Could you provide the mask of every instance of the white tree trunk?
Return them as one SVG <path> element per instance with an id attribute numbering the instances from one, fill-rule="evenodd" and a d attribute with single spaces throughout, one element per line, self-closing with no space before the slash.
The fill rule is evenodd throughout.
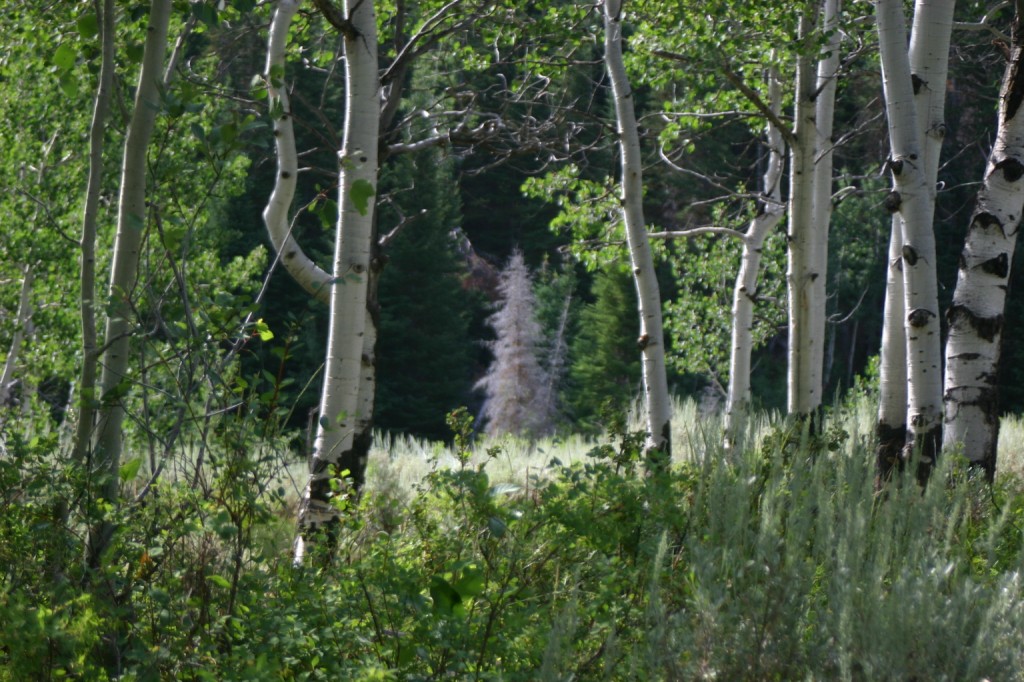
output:
<path id="1" fill-rule="evenodd" d="M 877 461 L 878 481 L 879 485 L 890 478 L 895 470 L 902 470 L 902 453 L 906 440 L 907 394 L 907 359 L 906 332 L 904 322 L 904 288 L 903 281 L 901 220 L 898 214 L 893 214 L 887 268 L 887 274 L 879 368 L 880 395 L 876 435 L 878 440 Z"/>
<path id="2" fill-rule="evenodd" d="M 12 390 L 17 381 L 15 377 L 16 369 L 27 327 L 31 324 L 32 308 L 31 296 L 33 281 L 33 272 L 31 266 L 25 266 L 19 300 L 19 305 L 15 322 L 15 328 L 12 339 L 0 378 L 0 406 L 6 406 L 11 399 Z"/>
<path id="3" fill-rule="evenodd" d="M 78 402 L 76 434 L 72 454 L 72 460 L 81 465 L 86 461 L 91 446 L 96 406 L 97 338 L 95 308 L 95 281 L 97 220 L 101 196 L 103 169 L 103 149 L 115 67 L 114 0 L 104 0 L 100 30 L 102 56 L 90 133 L 89 169 L 82 223 L 80 275 L 80 316 L 82 328 L 82 363 L 77 390 Z M 65 513 L 62 506 L 61 517 Z"/>
<path id="4" fill-rule="evenodd" d="M 272 113 L 278 165 L 275 185 L 262 216 L 273 245 L 281 262 L 292 277 L 308 292 L 324 303 L 330 303 L 330 282 L 331 276 L 308 257 L 292 236 L 289 218 L 297 181 L 298 163 L 292 113 L 285 83 L 287 35 L 292 20 L 302 0 L 279 0 L 270 28 L 265 76 Z"/>
<path id="5" fill-rule="evenodd" d="M 639 303 L 640 327 L 639 345 L 642 353 L 642 373 L 649 440 L 648 449 L 661 451 L 666 459 L 670 456 L 670 430 L 671 408 L 667 383 L 660 293 L 643 214 L 642 158 L 632 90 L 625 70 L 622 41 L 622 0 L 604 0 L 605 41 L 605 62 L 611 83 L 617 118 L 621 158 L 623 216 Z"/>
<path id="6" fill-rule="evenodd" d="M 1022 43 L 1022 16 L 1014 18 L 1012 52 L 1002 83 L 997 137 L 969 227 L 960 261 L 957 285 L 948 315 L 949 329 L 946 351 L 946 370 L 944 404 L 944 447 L 962 444 L 964 454 L 973 465 L 982 467 L 991 482 L 995 472 L 999 423 L 997 386 L 1006 294 L 1024 203 L 1024 113 L 1020 111 L 1024 90 L 1024 47 Z"/>
<path id="7" fill-rule="evenodd" d="M 131 119 L 127 130 L 122 167 L 117 229 L 108 296 L 111 302 L 105 328 L 105 349 L 100 358 L 102 369 L 99 386 L 100 408 L 91 470 L 104 478 L 99 495 L 111 504 L 118 496 L 118 472 L 121 459 L 124 410 L 122 399 L 128 379 L 129 342 L 132 331 L 130 299 L 136 284 L 140 250 L 146 217 L 146 164 L 147 152 L 159 106 L 158 87 L 168 43 L 167 36 L 172 3 L 168 0 L 152 0 L 142 62 Z M 114 530 L 108 521 L 91 530 L 87 550 L 87 560 L 92 567 L 96 565 Z"/>
<path id="8" fill-rule="evenodd" d="M 365 466 L 364 462 L 350 461 L 360 408 L 359 399 L 366 324 L 366 305 L 372 241 L 373 199 L 377 184 L 380 101 L 377 53 L 376 21 L 373 2 L 366 0 L 346 0 L 344 14 L 350 28 L 344 35 L 346 87 L 345 132 L 340 157 L 339 213 L 330 304 L 330 327 L 319 421 L 309 480 L 304 490 L 299 509 L 299 534 L 295 542 L 294 561 L 298 564 L 304 560 L 308 545 L 321 530 L 331 537 L 338 520 L 339 508 L 332 502 L 337 493 L 346 493 L 342 474 Z"/>
<path id="9" fill-rule="evenodd" d="M 811 366 L 816 374 L 817 402 L 812 409 L 816 410 L 820 407 L 827 371 L 825 360 L 827 296 L 826 288 L 828 260 L 828 242 L 833 205 L 833 134 L 835 111 L 835 102 L 840 62 L 839 0 L 823 0 L 821 28 L 826 37 L 823 52 L 817 63 L 815 110 L 815 150 L 813 211 L 811 229 L 813 237 L 809 263 L 811 314 L 809 322 L 810 334 L 814 341 L 811 347 Z"/>
<path id="10" fill-rule="evenodd" d="M 819 316 L 824 320 L 824 299 L 818 300 L 817 280 L 824 280 L 824 273 L 815 269 L 814 258 L 819 249 L 817 229 L 814 223 L 816 116 L 816 72 L 812 55 L 806 50 L 797 58 L 793 140 L 790 150 L 790 189 L 788 221 L 787 293 L 789 312 L 787 410 L 792 415 L 811 415 L 820 406 L 822 389 L 821 364 L 814 361 L 823 355 L 814 348 L 823 344 L 824 339 L 818 332 L 815 321 Z M 808 2 L 800 19 L 799 36 L 801 42 L 809 46 L 813 28 L 814 5 Z"/>
<path id="11" fill-rule="evenodd" d="M 732 312 L 733 321 L 728 394 L 725 422 L 725 441 L 728 448 L 737 443 L 746 424 L 751 400 L 751 358 L 753 347 L 753 323 L 759 270 L 763 245 L 767 236 L 781 220 L 785 212 L 785 205 L 781 200 L 781 183 L 784 161 L 784 144 L 782 132 L 770 121 L 767 126 L 766 141 L 769 157 L 763 180 L 761 212 L 751 221 L 743 240 L 741 264 L 735 283 Z M 769 79 L 769 106 L 775 114 L 781 113 L 781 86 L 774 72 Z"/>
<path id="12" fill-rule="evenodd" d="M 907 443 L 904 457 L 914 454 L 918 457 L 918 477 L 923 483 L 929 475 L 938 451 L 941 434 L 942 400 L 941 352 L 933 225 L 935 181 L 927 176 L 933 161 L 926 152 L 915 97 L 927 83 L 911 71 L 911 61 L 906 48 L 906 30 L 902 4 L 897 0 L 877 0 L 877 11 L 883 83 L 886 101 L 891 149 L 890 167 L 895 185 L 887 203 L 900 213 L 902 242 L 901 249 L 905 291 L 908 396 Z M 933 2 L 920 0 L 914 22 L 924 27 L 913 39 L 913 52 L 929 55 L 920 62 L 948 59 L 948 36 L 944 44 L 941 37 L 952 30 L 952 0 Z M 940 137 L 945 127 L 933 121 L 930 125 Z M 936 83 L 941 69 L 931 71 L 931 83 Z"/>

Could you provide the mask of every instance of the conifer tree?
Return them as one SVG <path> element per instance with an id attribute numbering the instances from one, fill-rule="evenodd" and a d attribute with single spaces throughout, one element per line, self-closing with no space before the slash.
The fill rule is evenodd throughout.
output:
<path id="1" fill-rule="evenodd" d="M 470 387 L 471 346 L 468 331 L 471 295 L 462 289 L 459 279 L 459 266 L 450 232 L 462 217 L 450 164 L 442 163 L 439 151 L 416 157 L 403 157 L 389 174 L 384 188 L 392 194 L 394 207 L 381 207 L 381 232 L 388 232 L 405 217 L 411 221 L 387 248 L 388 265 L 382 272 L 379 288 L 380 308 L 380 332 L 377 350 L 378 387 L 374 420 L 380 427 L 441 440 L 450 434 L 444 415 L 466 402 Z"/>
<path id="2" fill-rule="evenodd" d="M 581 423 L 594 422 L 604 404 L 609 402 L 617 409 L 624 410 L 637 395 L 640 387 L 641 369 L 635 341 L 636 313 L 635 288 L 628 273 L 616 268 L 609 268 L 598 273 L 593 286 L 595 301 L 580 313 L 580 333 L 572 343 L 569 376 L 568 403 L 574 418 Z"/>
<path id="3" fill-rule="evenodd" d="M 539 437 L 550 431 L 554 410 L 550 400 L 545 400 L 546 374 L 538 360 L 537 354 L 542 342 L 541 328 L 535 317 L 536 304 L 532 284 L 532 278 L 521 253 L 517 248 L 500 276 L 499 291 L 501 298 L 498 311 L 488 319 L 496 334 L 496 339 L 491 345 L 494 358 L 488 372 L 477 384 L 477 388 L 484 390 L 486 396 L 482 413 L 487 422 L 486 431 L 488 435 L 513 434 L 526 437 Z"/>

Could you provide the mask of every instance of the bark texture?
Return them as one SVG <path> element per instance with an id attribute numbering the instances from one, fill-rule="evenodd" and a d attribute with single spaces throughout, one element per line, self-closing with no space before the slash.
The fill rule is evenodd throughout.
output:
<path id="1" fill-rule="evenodd" d="M 877 0 L 877 17 L 883 78 L 891 151 L 889 164 L 894 188 L 887 205 L 900 216 L 901 252 L 904 286 L 908 394 L 907 439 L 903 458 L 916 457 L 918 478 L 923 484 L 929 476 L 939 450 L 942 419 L 942 369 L 934 234 L 933 229 L 935 181 L 931 168 L 937 168 L 937 156 L 944 130 L 941 105 L 935 105 L 944 94 L 945 73 L 954 1 L 920 1 L 915 9 L 915 28 L 909 55 L 906 46 L 906 24 L 901 1 Z M 927 85 L 927 98 L 921 93 Z M 927 80 L 917 73 L 928 73 Z"/>
<path id="2" fill-rule="evenodd" d="M 825 0 L 820 4 L 807 1 L 799 25 L 799 38 L 805 48 L 797 59 L 793 141 L 790 151 L 790 186 L 787 273 L 787 290 L 789 309 L 788 411 L 792 415 L 813 416 L 820 407 L 822 401 L 825 336 L 828 225 L 831 215 L 832 161 L 832 123 L 839 61 L 838 0 Z M 829 36 L 819 58 L 815 61 L 811 48 L 819 35 L 818 26 Z"/>
<path id="3" fill-rule="evenodd" d="M 671 407 L 667 382 L 660 292 L 655 273 L 649 238 L 645 227 L 642 205 L 643 192 L 641 151 L 632 90 L 624 66 L 622 28 L 623 0 L 606 0 L 604 4 L 605 42 L 605 63 L 611 83 L 617 119 L 621 160 L 621 196 L 623 217 L 639 304 L 640 328 L 638 344 L 642 354 L 643 388 L 649 438 L 648 450 L 660 452 L 667 461 L 671 448 L 670 429 Z"/>
<path id="4" fill-rule="evenodd" d="M 359 403 L 366 343 L 367 297 L 371 262 L 374 196 L 377 188 L 380 100 L 376 24 L 373 3 L 362 0 L 346 0 L 341 25 L 344 38 L 346 89 L 345 130 L 340 156 L 339 209 L 330 301 L 330 326 L 319 420 L 309 478 L 300 501 L 299 531 L 294 550 L 294 563 L 302 564 L 310 543 L 321 537 L 333 538 L 340 513 L 336 500 L 351 492 L 344 479 L 351 476 L 357 484 L 365 469 L 368 431 L 360 431 L 358 421 L 367 408 Z"/>
<path id="5" fill-rule="evenodd" d="M 999 427 L 998 398 L 998 371 L 1007 288 L 1024 204 L 1024 118 L 1019 108 L 1024 96 L 1024 54 L 1021 15 L 1014 18 L 1012 51 L 1002 82 L 997 136 L 967 233 L 959 264 L 958 279 L 951 307 L 947 313 L 949 332 L 946 349 L 946 371 L 944 401 L 944 448 L 962 444 L 964 454 L 972 465 L 981 467 L 990 481 L 994 478 Z"/>

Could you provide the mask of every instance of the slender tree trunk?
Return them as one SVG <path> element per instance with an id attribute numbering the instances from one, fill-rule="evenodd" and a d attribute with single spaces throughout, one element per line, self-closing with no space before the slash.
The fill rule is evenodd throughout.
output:
<path id="1" fill-rule="evenodd" d="M 380 101 L 377 55 L 376 21 L 373 3 L 366 0 L 346 0 L 344 17 L 348 27 L 344 34 L 346 87 L 345 133 L 341 152 L 339 211 L 330 305 L 330 326 L 319 422 L 309 478 L 300 503 L 298 535 L 293 560 L 298 564 L 304 560 L 309 545 L 322 530 L 332 537 L 338 522 L 339 508 L 332 502 L 345 488 L 342 476 L 352 476 L 359 481 L 366 459 L 356 454 L 353 444 L 358 425 L 362 359 L 365 343 L 367 292 L 372 244 L 373 196 L 377 186 Z"/>
<path id="2" fill-rule="evenodd" d="M 82 364 L 77 388 L 78 418 L 72 454 L 73 461 L 80 465 L 87 461 L 91 447 L 96 407 L 97 340 L 95 306 L 96 256 L 95 252 L 98 216 L 102 184 L 104 139 L 109 111 L 115 65 L 115 11 L 114 0 L 104 0 L 100 14 L 101 64 L 90 132 L 89 167 L 80 244 L 80 315 L 82 331 Z M 63 507 L 60 513 L 61 519 L 67 515 Z"/>
<path id="3" fill-rule="evenodd" d="M 762 200 L 763 204 L 749 226 L 743 240 L 741 264 L 735 283 L 732 311 L 732 336 L 728 395 L 725 422 L 726 445 L 730 447 L 738 441 L 746 425 L 751 399 L 750 373 L 753 344 L 753 324 L 758 285 L 758 276 L 764 242 L 767 236 L 781 220 L 785 212 L 785 205 L 781 199 L 781 183 L 784 161 L 784 144 L 782 132 L 770 121 L 766 128 L 768 163 L 763 177 Z M 781 86 L 775 73 L 769 76 L 769 105 L 774 113 L 781 114 Z"/>
<path id="4" fill-rule="evenodd" d="M 925 138 L 938 137 L 940 145 L 944 127 L 941 122 L 941 107 L 936 111 L 931 108 L 932 96 L 928 97 L 930 135 L 922 135 L 916 95 L 925 87 L 943 90 L 944 69 L 931 70 L 928 83 L 911 69 L 911 60 L 906 48 L 906 29 L 902 3 L 896 0 L 877 0 L 877 10 L 883 83 L 886 101 L 891 149 L 890 167 L 895 187 L 888 200 L 889 207 L 898 211 L 901 219 L 901 252 L 905 291 L 908 396 L 907 439 L 904 456 L 916 455 L 918 464 L 917 477 L 922 483 L 927 480 L 938 453 L 942 422 L 942 366 L 933 226 L 935 182 L 929 175 L 938 150 L 933 142 L 925 143 Z M 948 59 L 948 35 L 952 28 L 952 0 L 934 2 L 920 1 L 915 14 L 915 25 L 923 28 L 912 38 L 911 53 L 928 55 L 913 60 L 922 64 Z"/>
<path id="5" fill-rule="evenodd" d="M 814 360 L 824 356 L 815 348 L 825 341 L 817 329 L 816 318 L 824 319 L 824 298 L 819 299 L 818 280 L 824 280 L 824 274 L 815 267 L 814 257 L 819 252 L 817 227 L 814 223 L 815 178 L 816 106 L 817 87 L 814 60 L 809 48 L 813 36 L 815 5 L 808 1 L 799 22 L 799 40 L 806 47 L 797 58 L 793 132 L 794 142 L 790 149 L 790 182 L 787 275 L 787 291 L 789 310 L 788 368 L 788 411 L 791 415 L 810 416 L 820 407 L 822 390 L 821 365 Z"/>
<path id="6" fill-rule="evenodd" d="M 617 117 L 621 158 L 623 216 L 639 303 L 640 323 L 639 345 L 642 353 L 643 382 L 650 450 L 660 451 L 665 459 L 670 458 L 670 430 L 671 408 L 667 383 L 660 293 L 643 214 L 642 158 L 632 90 L 624 67 L 622 39 L 622 0 L 604 0 L 605 39 L 605 62 L 611 82 Z"/>
<path id="7" fill-rule="evenodd" d="M 902 451 L 906 441 L 907 389 L 906 331 L 904 324 L 904 291 L 901 249 L 902 245 L 901 222 L 899 215 L 894 213 L 893 217 L 888 255 L 886 289 L 879 368 L 880 396 L 876 434 L 878 441 L 877 458 L 878 486 L 890 479 L 894 471 L 903 469 Z"/>
<path id="8" fill-rule="evenodd" d="M 96 439 L 92 454 L 91 471 L 100 483 L 97 491 L 100 498 L 111 504 L 115 503 L 118 493 L 118 473 L 121 460 L 124 410 L 122 399 L 130 380 L 128 374 L 132 308 L 130 301 L 137 280 L 139 257 L 146 216 L 146 164 L 147 152 L 159 105 L 158 88 L 167 47 L 168 27 L 172 4 L 170 0 L 152 0 L 141 68 L 131 119 L 127 130 L 122 169 L 117 230 L 109 290 L 110 306 L 105 329 L 105 347 L 100 358 L 102 368 L 99 387 L 100 401 Z M 96 566 L 113 533 L 112 523 L 105 521 L 90 529 L 87 550 L 87 565 Z"/>
<path id="9" fill-rule="evenodd" d="M 945 448 L 962 443 L 964 454 L 972 465 L 982 467 L 989 481 L 994 480 L 999 424 L 997 385 L 1006 294 L 1024 202 L 1024 113 L 1019 109 L 1024 98 L 1024 40 L 1022 18 L 1019 12 L 1014 18 L 1012 30 L 1012 52 L 1002 82 L 997 136 L 969 227 L 960 261 L 958 279 L 951 307 L 948 312 L 949 332 L 946 349 L 945 407 L 943 439 Z"/>
<path id="10" fill-rule="evenodd" d="M 840 61 L 840 33 L 838 29 L 840 0 L 822 0 L 821 25 L 826 38 L 822 54 L 817 63 L 815 109 L 815 131 L 814 191 L 812 224 L 813 244 L 810 255 L 810 281 L 806 284 L 811 291 L 812 315 L 809 324 L 814 342 L 811 347 L 811 365 L 817 374 L 818 404 L 813 407 L 816 411 L 820 406 L 829 368 L 825 361 L 826 327 L 826 291 L 828 256 L 828 242 L 833 204 L 833 135 L 836 94 Z"/>
<path id="11" fill-rule="evenodd" d="M 31 296 L 33 281 L 33 272 L 31 266 L 25 266 L 18 307 L 15 330 L 12 339 L 0 378 L 0 406 L 7 405 L 11 398 L 12 389 L 16 381 L 15 377 L 16 367 L 27 328 L 31 324 L 32 308 Z"/>
<path id="12" fill-rule="evenodd" d="M 278 167 L 275 185 L 263 214 L 264 221 L 275 250 L 286 270 L 306 291 L 325 304 L 330 302 L 329 274 L 318 266 L 307 256 L 291 234 L 289 218 L 297 181 L 298 163 L 292 113 L 285 80 L 287 36 L 291 22 L 302 0 L 279 0 L 270 28 L 265 77 L 274 121 L 274 133 Z"/>

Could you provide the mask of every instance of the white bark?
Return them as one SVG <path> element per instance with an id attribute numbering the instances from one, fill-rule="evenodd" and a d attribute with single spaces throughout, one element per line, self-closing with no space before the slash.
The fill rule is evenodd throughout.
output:
<path id="1" fill-rule="evenodd" d="M 127 130 L 122 167 L 117 229 L 109 290 L 110 308 L 105 327 L 105 349 L 100 359 L 102 369 L 99 386 L 101 404 L 91 470 L 106 477 L 99 495 L 112 504 L 118 495 L 118 471 L 121 459 L 124 410 L 121 393 L 128 378 L 129 342 L 132 331 L 130 299 L 136 284 L 140 250 L 146 216 L 146 156 L 159 105 L 158 86 L 167 47 L 168 27 L 172 4 L 170 0 L 152 0 L 140 73 L 131 119 Z M 87 559 L 90 565 L 96 565 L 112 534 L 113 527 L 106 522 L 90 531 Z"/>
<path id="2" fill-rule="evenodd" d="M 650 244 L 644 223 L 643 208 L 642 158 L 632 90 L 624 67 L 622 39 L 623 0 L 604 0 L 605 41 L 605 63 L 611 83 L 617 118 L 621 159 L 623 216 L 639 303 L 640 327 L 639 345 L 642 352 L 642 373 L 649 439 L 648 449 L 661 451 L 666 457 L 670 456 L 670 430 L 671 408 L 667 382 L 660 292 L 655 273 Z"/>
<path id="3" fill-rule="evenodd" d="M 104 139 L 112 89 L 115 65 L 114 0 L 104 0 L 100 30 L 101 50 L 101 64 L 90 131 L 89 169 L 82 223 L 80 275 L 80 316 L 82 328 L 82 362 L 77 391 L 78 398 L 77 423 L 72 458 L 78 464 L 84 463 L 90 450 L 96 405 L 97 340 L 95 306 L 96 258 L 95 252 L 98 214 L 102 187 Z"/>
<path id="4" fill-rule="evenodd" d="M 835 111 L 835 102 L 840 62 L 840 33 L 838 28 L 840 0 L 823 0 L 821 29 L 827 37 L 817 64 L 815 110 L 815 156 L 813 202 L 811 230 L 813 236 L 809 262 L 810 281 L 806 284 L 810 290 L 811 314 L 808 326 L 813 341 L 811 348 L 811 366 L 816 374 L 817 403 L 811 407 L 816 410 L 820 406 L 827 370 L 825 363 L 828 240 L 833 204 L 833 134 Z"/>
<path id="5" fill-rule="evenodd" d="M 286 64 L 287 33 L 302 0 L 279 0 L 270 28 L 265 74 L 271 110 L 281 112 L 274 117 L 274 134 L 278 165 L 275 185 L 262 216 L 275 250 L 286 270 L 305 290 L 324 303 L 330 302 L 330 275 L 309 258 L 292 236 L 289 215 L 293 200 L 298 176 L 298 162 L 292 113 L 284 79 Z"/>
<path id="6" fill-rule="evenodd" d="M 725 423 L 726 446 L 736 443 L 745 425 L 749 411 L 751 396 L 750 376 L 753 345 L 753 322 L 763 244 L 767 236 L 781 220 L 785 212 L 785 205 L 781 199 L 781 183 L 784 161 L 784 142 L 781 130 L 771 122 L 767 124 L 766 140 L 769 157 L 763 180 L 762 196 L 763 210 L 751 222 L 742 240 L 741 266 L 737 275 L 733 299 L 731 349 L 728 395 Z M 769 79 L 769 106 L 776 115 L 781 113 L 781 84 L 773 73 Z"/>
<path id="7" fill-rule="evenodd" d="M 298 564 L 304 560 L 308 544 L 321 529 L 332 534 L 340 510 L 331 502 L 337 491 L 344 492 L 342 473 L 364 466 L 364 462 L 350 461 L 360 408 L 359 400 L 363 351 L 365 342 L 367 289 L 371 252 L 373 211 L 373 195 L 377 188 L 380 93 L 378 73 L 376 22 L 373 3 L 367 0 L 346 0 L 344 12 L 349 28 L 344 37 L 346 88 L 345 132 L 340 156 L 339 210 L 330 304 L 330 325 L 324 381 L 320 404 L 320 417 L 309 478 L 300 502 L 298 535 L 293 560 Z"/>
<path id="8" fill-rule="evenodd" d="M 943 441 L 946 448 L 962 443 L 964 454 L 973 465 L 982 467 L 991 481 L 994 476 L 999 425 L 997 386 L 1006 294 L 1024 203 L 1024 118 L 1020 109 L 1024 94 L 1024 47 L 1021 43 L 1021 19 L 1019 15 L 1014 19 L 1012 52 L 1002 83 L 997 137 L 967 234 L 960 262 L 957 285 L 948 315 L 949 329 L 946 351 L 945 403 Z"/>
<path id="9" fill-rule="evenodd" d="M 25 266 L 19 300 L 19 305 L 15 322 L 15 328 L 0 379 L 0 406 L 7 405 L 11 398 L 12 390 L 17 381 L 15 377 L 16 369 L 27 327 L 31 324 L 32 308 L 31 296 L 33 281 L 33 272 L 30 266 Z"/>
<path id="10" fill-rule="evenodd" d="M 907 359 L 906 333 L 904 322 L 904 291 L 902 265 L 902 245 L 901 220 L 898 214 L 893 214 L 887 268 L 886 293 L 884 306 L 882 335 L 879 364 L 880 397 L 876 433 L 878 441 L 877 466 L 880 484 L 890 478 L 894 470 L 901 467 L 901 455 L 906 438 L 907 396 Z"/>
<path id="11" fill-rule="evenodd" d="M 911 60 L 906 47 L 906 30 L 902 4 L 897 0 L 877 0 L 877 11 L 883 84 L 885 94 L 891 147 L 890 167 L 895 187 L 888 203 L 900 213 L 906 320 L 908 398 L 908 425 L 906 453 L 918 453 L 918 477 L 926 481 L 937 453 L 941 427 L 942 383 L 935 248 L 933 226 L 935 181 L 929 177 L 935 146 L 929 142 L 927 154 L 915 97 L 925 86 L 920 76 L 912 77 Z M 915 23 L 923 28 L 912 40 L 912 49 L 917 55 L 914 60 L 916 66 L 948 59 L 948 36 L 943 43 L 942 36 L 952 31 L 952 0 L 933 2 L 921 0 L 916 10 Z M 929 94 L 929 126 L 940 139 L 945 126 L 932 118 L 942 113 L 932 109 Z M 944 70 L 937 67 L 929 71 L 932 84 Z"/>
<path id="12" fill-rule="evenodd" d="M 815 267 L 814 257 L 820 250 L 818 229 L 814 223 L 815 171 L 817 128 L 815 102 L 817 87 L 813 56 L 806 51 L 797 57 L 793 139 L 790 151 L 790 189 L 788 222 L 787 292 L 789 311 L 787 410 L 792 415 L 810 415 L 820 406 L 822 390 L 821 364 L 814 361 L 824 355 L 816 348 L 825 342 L 814 321 L 819 317 L 824 321 L 824 298 L 819 299 L 818 279 L 824 281 L 824 274 Z M 799 33 L 800 41 L 808 45 L 812 32 L 814 7 L 809 2 L 800 18 Z"/>

